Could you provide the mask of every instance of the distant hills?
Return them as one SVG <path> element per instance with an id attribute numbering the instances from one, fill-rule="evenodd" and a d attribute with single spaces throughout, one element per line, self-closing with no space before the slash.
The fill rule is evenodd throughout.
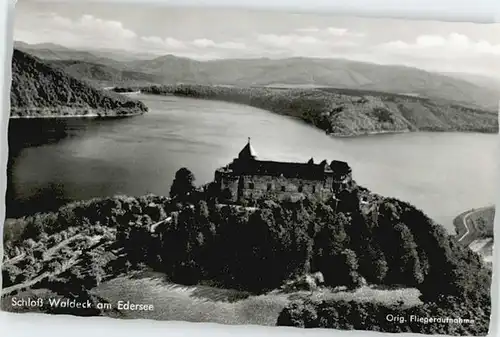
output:
<path id="1" fill-rule="evenodd" d="M 45 60 L 69 60 L 82 61 L 107 65 L 119 68 L 120 69 L 126 67 L 126 62 L 143 59 L 151 59 L 155 57 L 155 55 L 138 53 L 132 54 L 128 52 L 112 50 L 78 50 L 51 43 L 29 44 L 15 40 L 13 48 L 24 51 L 32 55 Z"/>
<path id="2" fill-rule="evenodd" d="M 495 90 L 500 91 L 500 78 L 494 78 L 480 75 L 464 73 L 443 73 L 444 75 L 461 79 L 482 87 L 486 87 Z"/>
<path id="3" fill-rule="evenodd" d="M 382 65 L 339 59 L 292 58 L 276 60 L 264 58 L 258 59 L 229 59 L 209 61 L 200 61 L 169 55 L 158 57 L 143 55 L 133 55 L 127 52 L 111 51 L 79 51 L 52 44 L 30 45 L 18 42 L 18 47 L 65 70 L 73 76 L 101 86 L 157 84 L 177 84 L 181 83 L 211 85 L 227 85 L 244 87 L 253 86 L 304 87 L 330 87 L 342 89 L 358 89 L 442 99 L 457 102 L 473 107 L 480 107 L 497 112 L 500 89 L 494 80 L 479 76 L 459 74 L 442 74 L 429 72 L 415 68 L 400 66 Z"/>
<path id="4" fill-rule="evenodd" d="M 103 91 L 88 85 L 80 80 L 70 76 L 60 69 L 52 67 L 38 59 L 22 51 L 15 49 L 13 53 L 12 64 L 11 109 L 11 116 L 35 116 L 39 117 L 68 115 L 89 115 L 108 116 L 138 114 L 145 112 L 147 108 L 142 102 L 136 101 L 120 95 Z"/>
<path id="5" fill-rule="evenodd" d="M 500 94 L 500 90 L 491 89 L 459 79 L 444 75 L 429 72 L 413 68 L 398 66 L 387 66 L 337 59 L 325 59 L 293 58 L 280 60 L 262 59 L 240 60 L 223 60 L 200 62 L 168 55 L 151 60 L 142 60 L 131 63 L 132 68 L 140 72 L 163 75 L 166 81 L 205 84 L 221 84 L 239 86 L 275 86 L 332 87 L 342 89 L 354 89 L 369 90 L 399 94 L 405 94 L 450 100 L 489 109 L 496 110 Z"/>
<path id="6" fill-rule="evenodd" d="M 96 85 L 101 87 L 127 85 L 138 86 L 153 84 L 160 84 L 164 82 L 163 77 L 152 74 L 143 73 L 131 70 L 125 70 L 102 64 L 76 60 L 51 60 L 53 61 L 45 61 L 52 66 L 60 69 L 64 71 L 68 74 L 74 77 Z"/>

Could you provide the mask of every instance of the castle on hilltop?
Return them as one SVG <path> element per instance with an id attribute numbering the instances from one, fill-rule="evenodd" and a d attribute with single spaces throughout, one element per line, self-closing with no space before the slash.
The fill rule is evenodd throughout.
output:
<path id="1" fill-rule="evenodd" d="M 353 185 L 351 169 L 347 163 L 333 160 L 330 164 L 325 160 L 318 164 L 314 163 L 312 158 L 306 163 L 302 163 L 267 161 L 258 160 L 257 155 L 249 140 L 232 163 L 216 170 L 214 182 L 224 199 L 229 202 L 253 201 L 266 198 L 298 200 L 307 198 L 325 201 L 335 197 L 341 191 Z"/>

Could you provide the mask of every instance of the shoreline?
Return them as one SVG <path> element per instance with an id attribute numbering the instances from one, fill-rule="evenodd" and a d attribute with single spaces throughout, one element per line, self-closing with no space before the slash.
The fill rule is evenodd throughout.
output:
<path id="1" fill-rule="evenodd" d="M 326 134 L 331 137 L 338 138 L 350 138 L 368 136 L 386 135 L 397 134 L 404 134 L 408 133 L 417 132 L 421 130 L 414 131 L 408 130 L 381 130 L 379 131 L 373 131 L 363 132 L 351 134 L 346 134 L 326 133 Z"/>
<path id="2" fill-rule="evenodd" d="M 141 90 L 132 92 L 132 93 L 145 95 L 160 96 L 170 96 L 211 101 L 216 101 L 241 105 L 255 108 L 267 111 L 271 113 L 289 117 L 304 122 L 304 123 L 322 131 L 328 136 L 336 138 L 348 138 L 380 135 L 401 134 L 421 132 L 442 132 L 465 133 L 492 134 L 499 134 L 500 130 L 491 130 L 487 129 L 481 130 L 463 130 L 457 129 L 443 130 L 430 128 L 426 127 L 422 128 L 417 128 L 414 130 L 409 129 L 393 130 L 369 130 L 350 133 L 340 133 L 330 132 L 317 126 L 312 123 L 310 123 L 298 116 L 284 114 L 282 113 L 276 112 L 270 109 L 264 108 L 250 104 L 219 98 L 193 96 L 178 94 L 171 92 L 160 92 L 156 93 L 147 91 L 147 89 L 142 88 Z M 124 95 L 129 92 L 123 92 Z"/>
<path id="3" fill-rule="evenodd" d="M 39 115 L 35 116 L 33 115 L 27 116 L 23 116 L 13 115 L 9 116 L 9 119 L 17 120 L 28 119 L 72 119 L 70 118 L 79 119 L 114 119 L 130 117 L 139 116 L 145 114 L 145 112 L 137 112 L 139 113 L 116 114 L 105 115 L 95 114 L 87 114 L 81 115 L 83 114 L 71 115 Z"/>
<path id="4" fill-rule="evenodd" d="M 368 131 L 356 133 L 346 134 L 348 133 L 330 133 L 312 124 L 297 116 L 282 114 L 274 112 L 271 110 L 257 107 L 252 105 L 228 100 L 208 98 L 185 96 L 187 95 L 177 95 L 174 93 L 155 93 L 145 92 L 141 89 L 140 94 L 144 95 L 159 96 L 170 96 L 174 97 L 187 98 L 210 101 L 218 101 L 218 102 L 234 104 L 263 110 L 273 114 L 278 114 L 278 115 L 293 119 L 303 123 L 311 127 L 319 130 L 325 133 L 325 135 L 334 138 L 351 138 L 367 136 L 387 135 L 394 134 L 403 134 L 415 132 L 421 131 L 419 130 L 413 131 L 408 129 L 404 130 L 390 130 Z"/>

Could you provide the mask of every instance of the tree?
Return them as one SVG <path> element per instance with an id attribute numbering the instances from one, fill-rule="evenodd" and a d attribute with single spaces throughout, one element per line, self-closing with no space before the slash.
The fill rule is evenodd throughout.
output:
<path id="1" fill-rule="evenodd" d="M 344 279 L 344 284 L 350 289 L 354 289 L 360 286 L 362 283 L 361 277 L 358 272 L 358 260 L 355 252 L 349 249 L 344 249 L 340 256 L 340 263 L 337 270 L 340 275 L 339 279 Z"/>
<path id="2" fill-rule="evenodd" d="M 370 282 L 379 284 L 384 283 L 389 267 L 383 252 L 380 248 L 377 243 L 373 242 L 365 245 L 364 249 L 363 254 L 360 258 L 360 265 L 359 272 Z"/>
<path id="3" fill-rule="evenodd" d="M 349 239 L 344 229 L 349 225 L 349 217 L 342 213 L 334 214 L 329 206 L 321 206 L 316 209 L 316 218 L 317 224 L 320 228 L 316 235 L 314 245 L 315 254 L 314 259 L 314 269 L 320 270 L 324 275 L 326 283 L 330 285 L 345 285 L 348 276 L 351 271 L 345 264 L 345 260 L 341 255 L 344 250 L 348 245 Z"/>
<path id="4" fill-rule="evenodd" d="M 414 238 L 411 232 L 407 226 L 403 224 L 397 224 L 394 228 L 395 233 L 398 240 L 395 243 L 399 259 L 396 264 L 399 266 L 399 276 L 401 281 L 397 282 L 402 284 L 415 285 L 419 284 L 423 282 L 424 275 L 423 275 L 417 250 L 416 251 L 417 246 L 414 240 Z"/>
<path id="5" fill-rule="evenodd" d="M 170 197 L 184 201 L 188 198 L 195 189 L 194 183 L 195 179 L 194 174 L 187 168 L 183 167 L 176 172 L 175 177 L 170 190 Z"/>

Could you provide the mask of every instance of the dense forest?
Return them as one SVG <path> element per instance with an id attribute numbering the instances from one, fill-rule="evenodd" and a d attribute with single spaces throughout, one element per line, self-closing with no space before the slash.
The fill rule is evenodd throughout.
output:
<path id="1" fill-rule="evenodd" d="M 36 116 L 40 117 L 49 116 L 88 115 L 99 115 L 104 116 L 141 114 L 147 111 L 147 107 L 141 102 L 116 94 L 102 91 L 68 75 L 58 68 L 54 68 L 30 55 L 18 50 L 14 50 L 12 61 L 12 81 L 10 97 L 11 103 L 11 116 Z"/>
<path id="2" fill-rule="evenodd" d="M 116 197 L 72 203 L 53 213 L 40 214 L 13 220 L 5 226 L 5 253 L 7 260 L 2 270 L 4 286 L 10 292 L 29 287 L 36 275 L 45 275 L 61 282 L 40 281 L 43 286 L 62 295 L 69 293 L 91 298 L 90 290 L 103 280 L 120 274 L 147 268 L 164 273 L 170 281 L 183 285 L 204 284 L 261 294 L 291 283 L 301 287 L 299 280 L 305 275 L 321 274 L 321 281 L 308 287 L 346 288 L 354 289 L 367 283 L 388 286 L 414 287 L 420 291 L 423 306 L 393 309 L 402 313 L 406 310 L 423 314 L 470 318 L 477 320 L 472 327 L 464 326 L 458 330 L 452 325 L 428 325 L 429 332 L 454 334 L 464 332 L 486 334 L 489 320 L 491 272 L 486 268 L 478 255 L 461 245 L 440 226 L 410 204 L 391 198 L 384 198 L 358 186 L 342 193 L 337 202 L 259 200 L 249 207 L 219 204 L 217 191 L 210 184 L 198 189 L 193 185 L 194 178 L 188 169 L 180 169 L 172 186 L 170 196 Z M 411 326 L 388 324 L 382 317 L 392 308 L 354 302 L 315 302 L 304 299 L 286 306 L 276 324 L 307 327 L 350 328 L 368 328 L 383 331 L 414 331 Z M 98 255 L 91 247 L 103 247 L 107 248 Z M 370 202 L 367 207 L 360 202 L 361 196 Z M 358 317 L 372 316 L 366 323 Z"/>
<path id="3" fill-rule="evenodd" d="M 300 119 L 321 129 L 330 134 L 338 136 L 348 136 L 375 133 L 392 132 L 425 131 L 455 131 L 498 132 L 498 118 L 496 113 L 488 111 L 458 105 L 450 102 L 421 98 L 413 96 L 354 90 L 328 89 L 290 89 L 249 87 L 245 88 L 222 86 L 184 85 L 166 85 L 164 86 L 152 86 L 141 88 L 142 92 L 153 94 L 168 94 L 205 99 L 211 99 L 244 104 Z"/>
<path id="4" fill-rule="evenodd" d="M 131 87 L 114 87 L 111 89 L 113 92 L 120 93 L 128 93 L 137 91 L 139 91 Z"/>

